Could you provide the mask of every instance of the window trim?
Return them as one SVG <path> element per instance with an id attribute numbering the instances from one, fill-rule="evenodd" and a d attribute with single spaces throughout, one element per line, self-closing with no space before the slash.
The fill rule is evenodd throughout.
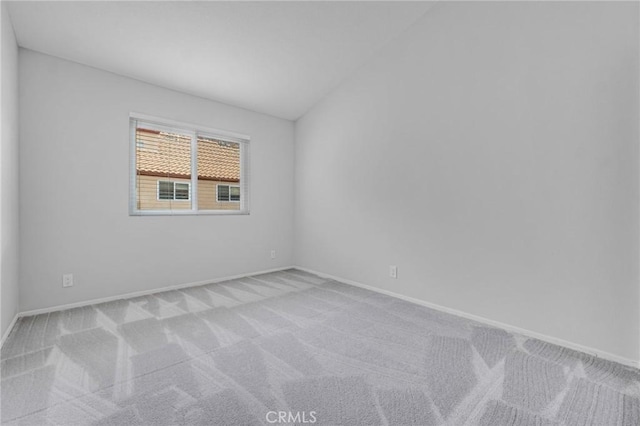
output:
<path id="1" fill-rule="evenodd" d="M 191 182 L 178 181 L 170 180 L 164 180 L 160 179 L 156 181 L 156 201 L 167 201 L 171 202 L 176 201 L 180 202 L 181 201 L 191 201 Z M 160 182 L 173 183 L 173 198 L 167 199 L 160 198 Z M 184 199 L 175 199 L 175 187 L 176 183 L 180 184 L 184 184 L 188 185 L 188 198 Z"/>
<path id="2" fill-rule="evenodd" d="M 234 187 L 239 188 L 242 192 L 241 185 L 224 184 L 218 183 L 220 184 L 216 184 L 216 202 L 221 203 L 240 203 L 242 198 L 242 194 L 240 194 L 240 200 L 231 200 L 231 195 L 230 188 Z M 229 188 L 229 200 L 220 200 L 219 197 L 219 187 L 221 186 L 225 186 Z"/>
<path id="3" fill-rule="evenodd" d="M 250 136 L 240 133 L 216 129 L 199 125 L 132 112 L 129 114 L 130 140 L 130 172 L 129 195 L 129 216 L 161 216 L 184 215 L 250 215 L 250 187 L 249 170 L 250 158 L 249 154 Z M 160 200 L 163 201 L 191 201 L 191 209 L 165 210 L 141 210 L 137 208 L 137 180 L 136 157 L 137 150 L 136 137 L 136 130 L 140 121 L 147 129 L 183 134 L 191 136 L 191 181 L 182 183 L 189 183 L 190 200 Z M 240 147 L 240 179 L 241 185 L 235 185 L 240 187 L 240 210 L 198 210 L 198 181 L 197 170 L 197 141 L 198 137 L 210 138 L 222 141 L 238 143 Z"/>

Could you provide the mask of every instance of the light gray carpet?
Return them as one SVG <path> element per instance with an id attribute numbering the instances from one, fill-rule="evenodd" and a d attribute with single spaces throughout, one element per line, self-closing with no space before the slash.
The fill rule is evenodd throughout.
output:
<path id="1" fill-rule="evenodd" d="M 640 425 L 640 374 L 637 370 L 435 311 L 403 301 L 294 270 L 290 270 L 177 291 L 173 291 L 20 319 L 1 351 L 1 418 L 3 424 L 45 425 L 261 425 L 278 419 L 278 411 L 290 412 L 292 423 L 334 425 L 626 425 Z"/>

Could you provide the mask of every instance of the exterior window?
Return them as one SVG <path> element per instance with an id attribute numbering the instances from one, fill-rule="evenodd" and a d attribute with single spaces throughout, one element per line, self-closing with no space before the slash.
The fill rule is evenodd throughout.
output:
<path id="1" fill-rule="evenodd" d="M 249 141 L 248 137 L 219 131 L 194 128 L 188 125 L 153 118 L 131 115 L 131 174 L 130 215 L 182 214 L 248 214 L 248 157 Z"/>
<path id="2" fill-rule="evenodd" d="M 222 185 L 217 185 L 217 202 L 240 202 L 240 186 Z"/>
<path id="3" fill-rule="evenodd" d="M 157 187 L 158 200 L 190 200 L 190 183 L 167 181 L 158 181 L 158 189 Z"/>

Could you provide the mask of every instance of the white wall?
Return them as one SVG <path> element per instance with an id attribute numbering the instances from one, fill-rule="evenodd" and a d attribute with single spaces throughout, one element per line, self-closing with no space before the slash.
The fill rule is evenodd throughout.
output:
<path id="1" fill-rule="evenodd" d="M 21 213 L 20 236 L 20 309 L 24 311 L 133 292 L 286 266 L 292 264 L 293 196 L 293 123 L 172 91 L 31 51 L 20 49 L 20 205 Z M 247 216 L 132 217 L 128 215 L 129 177 L 129 115 L 131 111 L 251 135 L 251 214 Z M 62 289 L 61 282 L 62 273 L 74 273 L 75 287 Z M 278 259 L 270 260 L 270 249 L 277 249 Z"/>
<path id="2" fill-rule="evenodd" d="M 295 187 L 295 260 L 298 265 L 494 320 L 633 360 L 639 359 L 638 202 L 639 25 L 638 3 L 573 2 L 535 3 L 508 2 L 440 3 L 296 124 Z M 387 276 L 389 264 L 399 265 L 397 281 Z"/>
<path id="3" fill-rule="evenodd" d="M 0 242 L 1 248 L 0 271 L 0 336 L 3 336 L 12 320 L 18 311 L 18 248 L 19 242 L 18 229 L 19 225 L 18 206 L 18 49 L 12 25 L 4 2 L 0 4 L 1 26 L 1 84 L 0 88 L 1 108 L 0 177 Z"/>

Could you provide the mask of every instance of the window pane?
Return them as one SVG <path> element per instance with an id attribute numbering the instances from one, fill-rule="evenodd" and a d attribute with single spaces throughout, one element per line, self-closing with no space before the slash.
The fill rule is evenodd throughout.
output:
<path id="1" fill-rule="evenodd" d="M 144 128 L 144 124 L 139 123 L 135 133 L 136 141 L 136 164 L 137 208 L 141 210 L 160 210 L 191 209 L 188 183 L 191 178 L 191 135 L 154 130 L 150 128 Z M 178 188 L 174 187 L 174 182 L 180 182 Z"/>
<path id="2" fill-rule="evenodd" d="M 218 185 L 218 195 L 217 200 L 222 202 L 227 201 L 229 201 L 229 186 L 225 185 Z"/>
<path id="3" fill-rule="evenodd" d="M 174 190 L 173 183 L 174 182 L 163 181 L 159 181 L 158 184 L 158 199 L 161 200 L 172 200 L 174 197 L 173 188 Z"/>
<path id="4" fill-rule="evenodd" d="M 241 178 L 240 143 L 223 141 L 218 139 L 199 136 L 198 140 L 198 208 L 202 210 L 240 210 L 239 192 L 234 193 L 233 187 L 240 185 Z"/>
<path id="5" fill-rule="evenodd" d="M 190 199 L 189 188 L 190 185 L 187 183 L 175 183 L 175 199 L 178 200 L 188 200 Z"/>
<path id="6" fill-rule="evenodd" d="M 248 172 L 243 165 L 248 162 L 249 139 L 239 135 L 228 135 L 224 133 L 217 137 L 215 129 L 201 132 L 187 124 L 163 123 L 163 119 L 139 119 L 132 115 L 131 121 L 134 174 L 131 184 L 130 201 L 131 214 L 171 214 L 175 210 L 190 210 L 192 214 L 229 210 L 233 213 L 249 213 L 247 180 L 242 176 L 247 176 Z M 194 198 L 198 200 L 197 204 L 192 203 Z"/>
<path id="7" fill-rule="evenodd" d="M 230 186 L 230 201 L 240 201 L 240 187 L 236 186 L 232 186 L 231 188 Z"/>

